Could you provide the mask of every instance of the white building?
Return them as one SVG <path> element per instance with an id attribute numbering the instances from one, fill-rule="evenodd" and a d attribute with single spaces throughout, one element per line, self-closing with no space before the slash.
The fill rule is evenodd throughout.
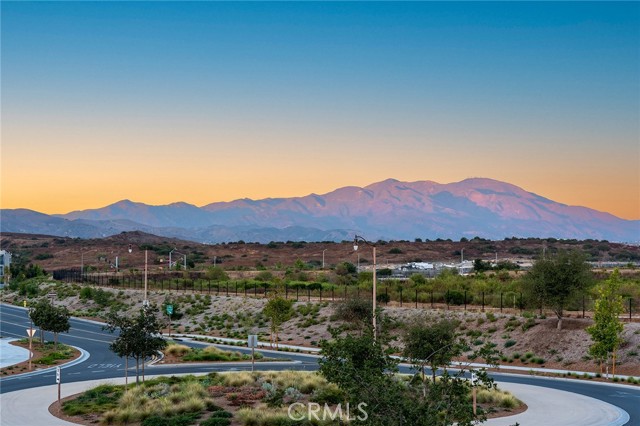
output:
<path id="1" fill-rule="evenodd" d="M 4 250 L 0 250 L 0 278 L 4 278 L 6 272 L 8 275 L 8 270 L 11 263 L 11 254 L 8 252 Z"/>

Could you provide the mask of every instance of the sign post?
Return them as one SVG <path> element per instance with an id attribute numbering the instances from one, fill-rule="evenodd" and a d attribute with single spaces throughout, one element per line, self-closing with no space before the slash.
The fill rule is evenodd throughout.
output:
<path id="1" fill-rule="evenodd" d="M 255 347 L 257 346 L 258 340 L 258 336 L 256 335 L 249 335 L 248 337 L 248 341 L 247 345 L 251 348 L 252 368 L 252 372 L 254 371 L 255 357 Z"/>
<path id="2" fill-rule="evenodd" d="M 31 371 L 32 369 L 32 338 L 35 333 L 35 329 L 31 327 L 27 329 L 27 333 L 29 337 L 29 355 L 28 370 Z"/>
<path id="3" fill-rule="evenodd" d="M 472 397 L 473 411 L 474 417 L 477 413 L 477 402 L 476 385 L 477 379 L 475 375 L 472 371 L 471 375 L 472 393 Z"/>
<path id="4" fill-rule="evenodd" d="M 61 396 L 61 371 L 60 367 L 56 367 L 56 382 L 58 386 L 58 404 L 60 404 Z"/>
<path id="5" fill-rule="evenodd" d="M 169 337 L 171 337 L 171 323 L 173 311 L 173 305 L 168 304 L 167 306 L 166 304 L 166 311 L 169 318 Z"/>

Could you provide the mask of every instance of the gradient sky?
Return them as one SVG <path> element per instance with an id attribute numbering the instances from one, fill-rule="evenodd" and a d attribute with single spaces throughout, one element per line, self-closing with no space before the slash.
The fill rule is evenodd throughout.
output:
<path id="1" fill-rule="evenodd" d="M 125 198 L 150 204 L 184 201 L 198 205 L 241 198 L 286 197 L 328 192 L 344 185 L 364 186 L 390 177 L 407 181 L 430 180 L 445 183 L 472 177 L 487 177 L 509 182 L 556 201 L 595 208 L 627 219 L 640 219 L 640 3 L 478 3 L 386 3 L 62 2 L 1 2 L 2 208 L 27 208 L 51 214 L 100 207 Z"/>

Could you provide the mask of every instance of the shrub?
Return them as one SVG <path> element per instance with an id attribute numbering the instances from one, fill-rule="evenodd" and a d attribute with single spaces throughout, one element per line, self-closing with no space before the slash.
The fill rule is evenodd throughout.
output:
<path id="1" fill-rule="evenodd" d="M 231 424 L 231 420 L 229 418 L 223 417 L 212 417 L 210 418 L 205 420 L 199 423 L 200 426 L 227 426 Z M 222 412 L 223 413 L 225 413 L 232 414 L 227 412 Z"/>
<path id="2" fill-rule="evenodd" d="M 326 403 L 327 404 L 338 404 L 344 401 L 344 394 L 336 385 L 331 383 L 326 386 L 317 389 L 313 392 L 311 396 L 310 401 L 315 402 L 322 405 Z"/>
<path id="3" fill-rule="evenodd" d="M 380 303 L 388 304 L 390 301 L 391 300 L 389 295 L 386 293 L 380 293 L 382 294 L 378 294 L 376 297 L 377 302 Z"/>
<path id="4" fill-rule="evenodd" d="M 165 350 L 165 353 L 169 355 L 181 357 L 188 353 L 191 349 L 191 348 L 185 345 L 179 344 L 169 344 Z"/>
<path id="5" fill-rule="evenodd" d="M 524 324 L 522 324 L 522 330 L 525 331 L 526 331 L 536 325 L 538 325 L 537 324 L 534 318 L 528 318 Z"/>
<path id="6" fill-rule="evenodd" d="M 158 416 L 156 415 L 148 417 L 142 421 L 141 426 L 188 426 L 192 424 L 199 416 L 195 414 L 181 414 L 181 415 L 166 417 Z"/>
<path id="7" fill-rule="evenodd" d="M 465 303 L 465 297 L 463 293 L 459 291 L 455 290 L 449 290 L 445 295 L 445 301 L 447 304 L 454 305 L 461 305 Z"/>
<path id="8" fill-rule="evenodd" d="M 507 348 L 508 348 L 515 345 L 517 342 L 514 340 L 508 340 L 504 343 L 504 347 Z"/>

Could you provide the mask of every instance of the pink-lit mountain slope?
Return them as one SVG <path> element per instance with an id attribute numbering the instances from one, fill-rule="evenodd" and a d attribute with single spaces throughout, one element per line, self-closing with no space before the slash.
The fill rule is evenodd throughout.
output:
<path id="1" fill-rule="evenodd" d="M 402 182 L 390 179 L 363 187 L 344 187 L 323 195 L 313 194 L 301 197 L 256 200 L 244 199 L 209 204 L 200 208 L 183 202 L 162 206 L 152 206 L 126 200 L 98 209 L 79 211 L 53 217 L 61 222 L 48 221 L 47 229 L 51 234 L 58 224 L 65 230 L 59 235 L 108 235 L 125 230 L 139 229 L 156 234 L 208 242 L 243 240 L 265 242 L 272 240 L 332 240 L 348 238 L 357 232 L 371 239 L 424 239 L 474 237 L 501 239 L 508 237 L 544 237 L 609 240 L 631 242 L 640 241 L 640 221 L 624 220 L 609 214 L 582 207 L 570 206 L 552 201 L 507 183 L 483 178 L 476 178 L 448 184 L 440 184 L 432 181 Z M 42 218 L 35 222 L 33 212 L 29 216 L 20 210 L 3 210 L 2 215 L 2 232 L 29 232 L 29 223 L 42 225 Z"/>

